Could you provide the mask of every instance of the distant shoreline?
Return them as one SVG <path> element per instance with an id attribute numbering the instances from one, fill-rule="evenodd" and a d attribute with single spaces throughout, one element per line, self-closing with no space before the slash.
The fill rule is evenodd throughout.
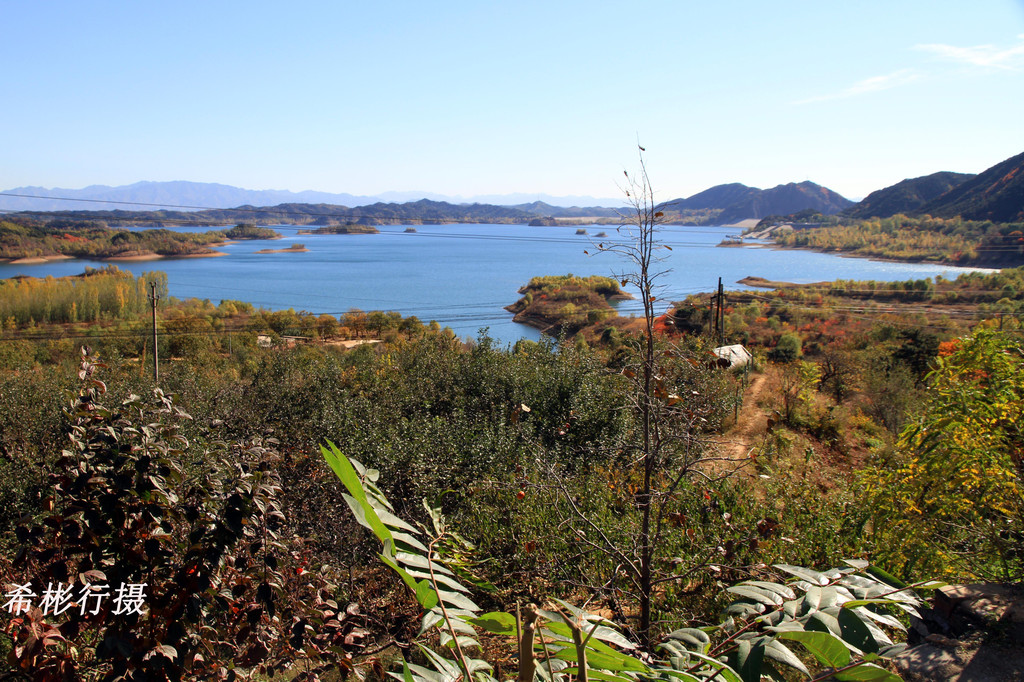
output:
<path id="1" fill-rule="evenodd" d="M 40 265 L 56 261 L 70 260 L 114 262 L 139 262 L 174 259 L 219 257 L 229 255 L 225 252 L 213 251 L 206 253 L 163 255 L 152 253 L 143 253 L 124 256 L 86 257 L 80 257 L 68 255 L 57 255 L 41 257 L 29 257 L 13 259 L 5 258 L 0 258 L 0 264 L 17 265 Z"/>

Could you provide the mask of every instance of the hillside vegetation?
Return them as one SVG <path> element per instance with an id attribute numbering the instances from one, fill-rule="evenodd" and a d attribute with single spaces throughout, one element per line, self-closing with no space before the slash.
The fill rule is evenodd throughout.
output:
<path id="1" fill-rule="evenodd" d="M 351 311 L 339 317 L 256 310 L 244 303 L 160 300 L 160 390 L 153 391 L 151 334 L 140 282 L 111 268 L 74 281 L 21 281 L 0 286 L 0 305 L 8 317 L 0 341 L 0 522 L 18 531 L 0 537 L 0 579 L 43 593 L 48 582 L 97 582 L 98 564 L 109 582 L 145 583 L 150 618 L 33 614 L 11 625 L 0 646 L 25 671 L 72 670 L 97 675 L 120 669 L 210 680 L 223 664 L 245 672 L 306 669 L 322 675 L 388 664 L 383 652 L 417 638 L 423 617 L 437 607 L 425 586 L 408 591 L 402 574 L 380 564 L 380 527 L 364 534 L 335 476 L 319 450 L 328 440 L 363 466 L 359 487 L 392 503 L 386 523 L 397 533 L 421 533 L 394 525 L 402 518 L 438 534 L 436 567 L 453 560 L 460 571 L 446 580 L 465 584 L 460 603 L 472 613 L 527 604 L 585 603 L 623 633 L 592 655 L 591 665 L 655 665 L 652 655 L 632 655 L 638 613 L 632 587 L 604 588 L 621 573 L 619 556 L 595 550 L 597 525 L 617 547 L 629 548 L 637 536 L 643 480 L 634 465 L 644 421 L 636 399 L 645 336 L 629 320 L 601 319 L 584 330 L 589 343 L 528 342 L 503 350 L 485 336 L 470 341 L 396 313 Z M 753 348 L 759 403 L 741 405 L 746 377 L 713 361 L 704 298 L 681 302 L 658 321 L 652 391 L 664 456 L 695 463 L 692 476 L 666 480 L 655 568 L 665 579 L 655 593 L 652 636 L 683 656 L 696 645 L 731 667 L 760 673 L 745 647 L 765 647 L 773 636 L 759 616 L 803 597 L 785 579 L 812 576 L 828 595 L 842 558 L 867 557 L 893 573 L 863 573 L 870 585 L 886 639 L 900 635 L 884 601 L 906 581 L 933 577 L 1017 579 L 1021 574 L 1020 438 L 1012 419 L 1020 410 L 1018 320 L 1024 273 L 1009 271 L 951 281 L 892 283 L 845 282 L 760 293 L 729 292 L 722 312 L 724 341 Z M 615 280 L 566 276 L 534 278 L 525 292 L 558 304 L 619 295 Z M 770 426 L 731 457 L 731 423 L 738 409 L 757 411 Z M 822 673 L 836 663 L 781 639 L 789 664 Z M 813 619 L 848 618 L 840 604 L 795 612 L 793 627 L 813 633 Z M 912 501 L 952 474 L 965 486 L 928 496 L 928 506 L 878 501 Z M 94 296 L 102 303 L 94 321 L 60 322 Z M 27 647 L 32 628 L 77 643 L 77 655 L 61 640 Z M 109 656 L 93 654 L 89 641 L 122 642 Z M 491 658 L 501 679 L 516 663 L 498 653 Z M 935 449 L 920 425 L 950 434 Z M 514 626 L 515 616 L 494 615 L 492 631 Z M 381 340 L 345 351 L 337 339 Z M 987 319 L 972 333 L 976 319 L 953 314 L 968 309 Z M 842 646 L 835 641 L 851 665 L 870 665 Z M 873 636 L 860 645 L 891 655 Z M 678 621 L 706 625 L 679 635 Z M 47 325 L 39 304 L 52 300 Z"/>
<path id="2" fill-rule="evenodd" d="M 223 242 L 226 235 L 222 232 L 188 233 L 159 229 L 135 231 L 111 229 L 104 222 L 90 221 L 52 221 L 47 223 L 18 219 L 0 221 L 0 258 L 11 259 L 63 256 L 67 257 L 96 259 L 133 257 L 150 255 L 167 256 L 209 255 L 214 253 L 210 246 Z"/>
<path id="3" fill-rule="evenodd" d="M 774 232 L 771 237 L 780 247 L 807 248 L 829 252 L 841 252 L 859 256 L 910 261 L 926 261 L 992 267 L 1016 266 L 1024 262 L 1024 222 L 995 224 L 989 221 L 972 221 L 955 218 L 910 217 L 898 214 L 889 218 L 850 222 L 807 229 Z"/>

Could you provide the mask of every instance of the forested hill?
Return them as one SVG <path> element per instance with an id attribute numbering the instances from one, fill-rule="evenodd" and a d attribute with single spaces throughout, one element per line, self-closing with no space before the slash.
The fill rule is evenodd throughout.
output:
<path id="1" fill-rule="evenodd" d="M 774 187 L 726 208 L 718 218 L 723 223 L 731 223 L 750 218 L 761 218 L 768 215 L 792 213 L 810 208 L 827 215 L 835 214 L 852 205 L 853 202 L 826 188 L 809 181 L 798 183 L 791 183 Z"/>
<path id="2" fill-rule="evenodd" d="M 856 219 L 887 218 L 899 213 L 912 214 L 918 213 L 924 205 L 976 176 L 972 174 L 949 172 L 938 172 L 930 175 L 914 178 L 906 179 L 894 185 L 873 192 L 857 204 L 843 211 L 843 215 Z"/>
<path id="3" fill-rule="evenodd" d="M 686 198 L 679 198 L 659 206 L 661 210 L 667 209 L 681 211 L 696 211 L 712 209 L 724 209 L 741 202 L 747 201 L 761 192 L 759 189 L 747 186 L 741 183 L 730 183 L 715 186 Z"/>
<path id="4" fill-rule="evenodd" d="M 960 216 L 969 220 L 989 220 L 997 222 L 1015 222 L 1024 221 L 1024 152 L 993 166 L 971 179 L 966 181 L 925 205 L 921 209 L 921 213 L 942 217 Z"/>
<path id="5" fill-rule="evenodd" d="M 790 183 L 763 190 L 738 183 L 732 183 L 715 186 L 688 198 L 681 198 L 659 205 L 659 210 L 663 210 L 672 221 L 693 222 L 700 224 L 728 224 L 747 219 L 759 219 L 769 215 L 786 215 L 809 209 L 827 215 L 837 214 L 854 203 L 831 190 L 809 181 L 798 183 Z"/>

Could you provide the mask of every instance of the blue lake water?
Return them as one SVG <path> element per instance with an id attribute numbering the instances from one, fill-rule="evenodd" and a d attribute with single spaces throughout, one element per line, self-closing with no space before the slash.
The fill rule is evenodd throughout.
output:
<path id="1" fill-rule="evenodd" d="M 459 336 L 476 336 L 478 329 L 488 326 L 490 335 L 505 344 L 521 338 L 540 338 L 537 330 L 511 322 L 512 315 L 502 308 L 518 300 L 517 290 L 534 276 L 568 274 L 614 276 L 632 267 L 609 252 L 595 255 L 593 241 L 611 242 L 618 238 L 614 226 L 589 226 L 589 236 L 575 234 L 578 227 L 539 227 L 475 224 L 415 226 L 416 233 L 405 233 L 405 226 L 384 226 L 374 235 L 299 235 L 297 226 L 274 226 L 283 239 L 246 241 L 218 248 L 227 256 L 116 263 L 121 269 L 137 273 L 156 270 L 167 272 L 172 297 L 242 300 L 271 310 L 290 309 L 337 315 L 351 309 L 395 311 L 451 327 Z M 803 251 L 749 247 L 717 248 L 723 237 L 737 233 L 737 228 L 664 226 L 659 240 L 672 248 L 654 270 L 667 272 L 657 281 L 664 287 L 657 298 L 667 303 L 693 293 L 715 290 L 719 276 L 727 289 L 748 289 L 734 282 L 746 276 L 796 282 L 850 279 L 893 281 L 939 276 L 951 278 L 971 269 L 921 264 L 893 263 Z M 71 260 L 35 265 L 0 264 L 0 279 L 22 274 L 40 277 L 80 274 L 85 266 L 104 267 L 106 262 Z M 260 250 L 285 248 L 296 241 L 306 245 L 308 253 L 256 254 Z M 619 302 L 620 313 L 627 314 L 641 310 L 637 301 Z M 604 230 L 611 238 L 594 237 Z M 197 228 L 170 228 L 193 232 Z"/>

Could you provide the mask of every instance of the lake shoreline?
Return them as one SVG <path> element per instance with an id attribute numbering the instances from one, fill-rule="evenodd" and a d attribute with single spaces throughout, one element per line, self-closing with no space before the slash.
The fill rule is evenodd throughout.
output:
<path id="1" fill-rule="evenodd" d="M 945 260 L 930 260 L 926 258 L 910 258 L 902 259 L 871 255 L 858 254 L 850 251 L 838 249 L 826 249 L 803 246 L 784 246 L 773 243 L 761 243 L 755 244 L 738 243 L 727 245 L 745 248 L 758 248 L 783 251 L 807 251 L 845 258 L 867 260 L 884 263 L 943 266 L 990 271 L 996 271 L 1006 268 L 1019 267 L 1015 265 L 995 266 L 981 262 L 970 261 L 966 262 L 956 262 Z"/>

